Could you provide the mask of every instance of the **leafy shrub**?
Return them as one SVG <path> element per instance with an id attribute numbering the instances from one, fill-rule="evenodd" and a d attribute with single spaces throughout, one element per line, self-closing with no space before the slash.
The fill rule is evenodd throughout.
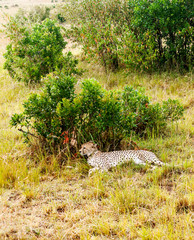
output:
<path id="1" fill-rule="evenodd" d="M 74 1 L 71 7 L 68 6 L 64 7 L 66 12 L 70 9 L 71 16 L 68 17 L 72 19 L 73 25 L 71 30 L 68 34 L 83 45 L 84 53 L 88 60 L 95 59 L 99 60 L 106 70 L 109 69 L 115 70 L 122 67 L 122 68 L 142 70 L 160 69 L 165 67 L 172 68 L 178 67 L 188 69 L 192 63 L 193 43 L 192 45 L 193 21 L 192 1 L 188 0 L 158 0 L 154 1 L 138 0 L 131 0 L 127 1 L 123 0 L 80 0 L 75 5 Z"/>
<path id="2" fill-rule="evenodd" d="M 5 69 L 7 69 L 11 77 L 16 79 L 20 81 L 29 82 L 39 82 L 42 76 L 44 76 L 50 72 L 54 71 L 57 69 L 61 70 L 64 69 L 69 74 L 77 72 L 76 67 L 78 61 L 73 59 L 71 54 L 69 52 L 65 57 L 62 52 L 62 51 L 66 45 L 60 31 L 60 27 L 56 26 L 55 21 L 46 19 L 41 23 L 34 23 L 31 28 L 29 25 L 22 22 L 17 23 L 17 18 L 11 18 L 7 28 L 8 32 L 11 42 L 7 47 L 7 51 L 4 55 L 6 60 L 4 66 Z"/>
<path id="3" fill-rule="evenodd" d="M 27 11 L 27 15 L 26 17 L 24 12 L 23 12 L 19 14 L 18 15 L 20 19 L 23 15 L 24 16 L 27 18 L 25 19 L 29 19 L 30 22 L 34 22 L 35 23 L 40 22 L 40 23 L 46 19 L 50 17 L 50 13 L 51 9 L 49 7 L 45 6 L 35 6 L 33 9 L 28 12 Z"/>
<path id="4" fill-rule="evenodd" d="M 76 18 L 74 15 L 72 16 L 74 25 L 72 29 L 69 33 L 70 36 L 75 38 L 75 40 L 81 42 L 83 45 L 83 49 L 85 54 L 89 60 L 96 58 L 102 63 L 106 70 L 109 69 L 115 70 L 119 68 L 120 63 L 118 53 L 118 46 L 121 42 L 121 38 L 123 29 L 123 26 L 127 24 L 128 20 L 128 7 L 126 1 L 119 0 L 109 0 L 105 1 L 99 0 L 93 0 L 89 1 L 84 0 L 77 2 L 76 7 L 77 9 L 70 9 L 76 13 Z"/>
<path id="5" fill-rule="evenodd" d="M 11 125 L 19 128 L 24 134 L 26 140 L 29 140 L 29 136 L 33 135 L 39 138 L 42 143 L 55 147 L 64 143 L 69 143 L 72 135 L 76 136 L 78 144 L 88 141 L 92 139 L 99 144 L 101 149 L 117 149 L 122 139 L 130 137 L 132 133 L 141 136 L 145 136 L 148 130 L 160 133 L 167 125 L 168 121 L 178 120 L 183 114 L 183 108 L 176 100 L 168 100 L 161 105 L 158 103 L 152 105 L 147 96 L 141 92 L 127 86 L 121 91 L 105 91 L 96 80 L 84 80 L 81 85 L 81 92 L 75 95 L 75 78 L 61 74 L 55 75 L 48 75 L 44 88 L 41 94 L 32 94 L 28 100 L 24 104 L 24 112 L 21 114 L 13 114 L 11 121 Z"/>
<path id="6" fill-rule="evenodd" d="M 193 21 L 192 23 L 193 15 L 193 4 L 191 0 L 158 0 L 154 1 L 138 0 L 129 0 L 129 5 L 132 10 L 131 19 L 131 26 L 133 29 L 134 33 L 142 38 L 142 43 L 145 47 L 146 43 L 143 39 L 143 36 L 146 34 L 152 36 L 152 40 L 151 42 L 156 54 L 157 65 L 161 66 L 165 64 L 170 64 L 170 67 L 178 66 L 188 69 L 192 62 L 191 60 L 193 44 L 192 43 Z"/>
<path id="7" fill-rule="evenodd" d="M 61 13 L 58 13 L 57 15 L 57 19 L 61 22 L 59 23 L 64 23 L 66 21 L 64 17 L 63 17 Z"/>
<path id="8" fill-rule="evenodd" d="M 19 125 L 25 136 L 27 141 L 30 131 L 35 132 L 41 139 L 44 143 L 45 140 L 48 141 L 58 142 L 58 139 L 62 133 L 64 129 L 65 120 L 62 124 L 60 118 L 57 114 L 57 110 L 58 104 L 62 103 L 65 101 L 64 99 L 71 101 L 73 100 L 75 94 L 74 89 L 75 78 L 67 76 L 62 73 L 58 76 L 54 75 L 52 76 L 48 76 L 45 85 L 44 89 L 41 94 L 33 93 L 27 101 L 23 103 L 25 111 L 21 114 L 17 114 L 13 115 L 11 122 L 12 125 L 15 126 Z"/>

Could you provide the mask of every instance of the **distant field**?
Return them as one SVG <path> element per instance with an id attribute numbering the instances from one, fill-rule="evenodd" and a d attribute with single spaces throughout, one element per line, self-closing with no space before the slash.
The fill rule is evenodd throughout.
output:
<path id="1" fill-rule="evenodd" d="M 0 3 L 0 23 L 4 23 L 5 22 L 3 18 L 3 13 L 6 13 L 10 15 L 14 15 L 18 10 L 19 8 L 23 8 L 28 9 L 34 6 L 39 5 L 51 5 L 62 2 L 61 0 L 59 1 L 53 1 L 53 2 L 50 0 L 25 0 L 27 1 L 23 0 L 1 0 Z"/>

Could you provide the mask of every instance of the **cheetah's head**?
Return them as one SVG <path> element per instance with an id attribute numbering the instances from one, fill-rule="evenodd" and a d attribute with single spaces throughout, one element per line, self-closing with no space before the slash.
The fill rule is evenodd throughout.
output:
<path id="1" fill-rule="evenodd" d="M 92 155 L 92 154 L 98 150 L 97 147 L 98 146 L 91 141 L 83 144 L 82 143 L 81 149 L 79 151 L 82 156 L 86 156 L 88 157 Z"/>

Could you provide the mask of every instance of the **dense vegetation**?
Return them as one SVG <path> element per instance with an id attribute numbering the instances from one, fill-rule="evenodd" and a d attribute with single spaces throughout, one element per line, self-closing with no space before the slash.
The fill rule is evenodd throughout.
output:
<path id="1" fill-rule="evenodd" d="M 118 149 L 122 140 L 130 137 L 135 134 L 141 137 L 151 132 L 159 135 L 167 125 L 168 120 L 177 120 L 182 116 L 183 108 L 177 101 L 168 99 L 163 105 L 150 103 L 148 97 L 130 87 L 126 87 L 123 91 L 104 91 L 97 83 L 85 80 L 82 84 L 82 90 L 80 94 L 75 94 L 75 80 L 71 75 L 79 72 L 76 67 L 77 61 L 73 59 L 70 52 L 65 57 L 62 52 L 66 44 L 62 36 L 60 27 L 54 21 L 49 19 L 50 10 L 46 8 L 41 11 L 37 9 L 24 16 L 22 12 L 15 17 L 10 19 L 6 29 L 11 41 L 7 48 L 5 67 L 13 78 L 27 82 L 38 82 L 50 72 L 55 72 L 53 77 L 50 75 L 41 95 L 33 94 L 24 105 L 24 114 L 14 114 L 11 123 L 15 126 L 19 126 L 27 140 L 29 135 L 39 137 L 42 142 L 49 142 L 49 146 L 55 146 L 62 143 L 63 133 L 68 132 L 70 138 L 73 131 L 79 143 L 92 139 L 100 145 L 102 149 Z M 188 23 L 191 18 L 191 12 L 185 17 L 187 10 L 184 4 L 177 0 L 172 2 L 167 0 L 150 2 L 140 1 L 108 1 L 92 0 L 88 2 L 84 0 L 78 3 L 78 9 L 75 13 L 77 18 L 72 21 L 78 25 L 67 31 L 77 41 L 82 41 L 85 54 L 93 58 L 97 54 L 105 68 L 109 67 L 113 70 L 118 69 L 121 64 L 127 69 L 131 67 L 135 70 L 139 65 L 145 69 L 163 66 L 170 61 L 173 67 L 171 59 L 176 59 L 178 64 L 184 63 L 189 64 L 185 59 L 190 59 L 191 36 L 189 31 L 191 27 Z M 173 42 L 171 35 L 177 36 L 177 32 L 182 30 L 187 26 L 185 40 L 185 45 L 179 43 L 177 46 L 179 57 L 174 49 L 177 41 Z M 169 14 L 176 17 L 175 4 L 178 12 L 181 6 L 181 17 L 185 21 L 171 20 L 164 27 L 162 23 L 167 16 L 163 13 L 169 8 Z M 186 47 L 184 56 L 180 49 L 182 45 Z"/>
<path id="2" fill-rule="evenodd" d="M 76 81 L 74 77 L 66 76 L 62 74 L 55 73 L 55 76 L 48 76 L 43 90 L 41 94 L 32 94 L 28 100 L 24 103 L 24 113 L 12 115 L 11 125 L 18 127 L 24 134 L 27 140 L 29 136 L 35 134 L 43 143 L 47 142 L 50 146 L 59 148 L 60 144 L 64 143 L 64 132 L 71 140 L 72 133 L 76 136 L 79 143 L 83 143 L 92 139 L 104 150 L 121 148 L 120 142 L 126 138 L 130 138 L 132 135 L 137 134 L 142 137 L 151 132 L 157 135 L 162 132 L 167 125 L 168 121 L 178 120 L 183 114 L 183 108 L 178 101 L 169 99 L 168 101 L 164 101 L 162 105 L 158 103 L 152 104 L 147 97 L 141 92 L 133 89 L 132 87 L 126 86 L 123 91 L 108 91 L 102 88 L 97 81 L 91 80 L 83 80 L 81 86 L 81 92 L 78 94 L 75 93 L 75 85 Z"/>
<path id="3" fill-rule="evenodd" d="M 180 71 L 184 69 L 189 70 L 192 64 L 193 42 L 192 44 L 193 26 L 193 6 L 192 1 L 188 0 L 158 0 L 154 1 L 138 0 L 131 0 L 127 1 L 123 0 L 89 0 L 76 1 L 75 9 L 73 9 L 74 14 L 74 25 L 68 35 L 83 44 L 84 52 L 88 59 L 98 58 L 107 70 L 108 68 L 113 70 L 124 67 L 128 72 L 132 69 L 144 70 L 152 71 L 158 69 L 170 69 L 179 68 Z M 68 13 L 68 7 L 64 10 Z"/>
<path id="4" fill-rule="evenodd" d="M 4 55 L 6 60 L 4 66 L 5 69 L 7 69 L 11 77 L 19 81 L 23 81 L 27 83 L 32 82 L 40 82 L 41 78 L 50 72 L 54 71 L 57 69 L 60 71 L 66 71 L 67 74 L 78 73 L 76 67 L 78 61 L 73 58 L 70 52 L 65 55 L 64 56 L 62 52 L 65 47 L 67 43 L 64 40 L 60 28 L 55 21 L 48 18 L 36 18 L 37 21 L 35 23 L 36 11 L 33 15 L 29 14 L 28 18 L 24 17 L 20 17 L 22 13 L 22 11 L 18 16 L 10 18 L 10 21 L 7 26 L 7 35 L 10 39 L 10 43 L 7 47 L 7 51 Z"/>

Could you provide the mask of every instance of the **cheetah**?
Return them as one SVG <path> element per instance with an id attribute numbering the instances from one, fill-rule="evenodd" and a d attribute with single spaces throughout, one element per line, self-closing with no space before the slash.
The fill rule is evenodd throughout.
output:
<path id="1" fill-rule="evenodd" d="M 155 154 L 149 151 L 143 150 L 128 150 L 118 151 L 106 152 L 102 152 L 97 149 L 97 145 L 90 141 L 84 144 L 82 144 L 81 148 L 79 151 L 81 155 L 87 157 L 87 163 L 93 167 L 89 172 L 89 175 L 96 170 L 107 171 L 111 168 L 121 164 L 128 161 L 132 160 L 134 163 L 142 165 L 146 165 L 146 163 L 151 164 L 162 166 L 167 164 L 162 162 L 157 158 Z"/>

